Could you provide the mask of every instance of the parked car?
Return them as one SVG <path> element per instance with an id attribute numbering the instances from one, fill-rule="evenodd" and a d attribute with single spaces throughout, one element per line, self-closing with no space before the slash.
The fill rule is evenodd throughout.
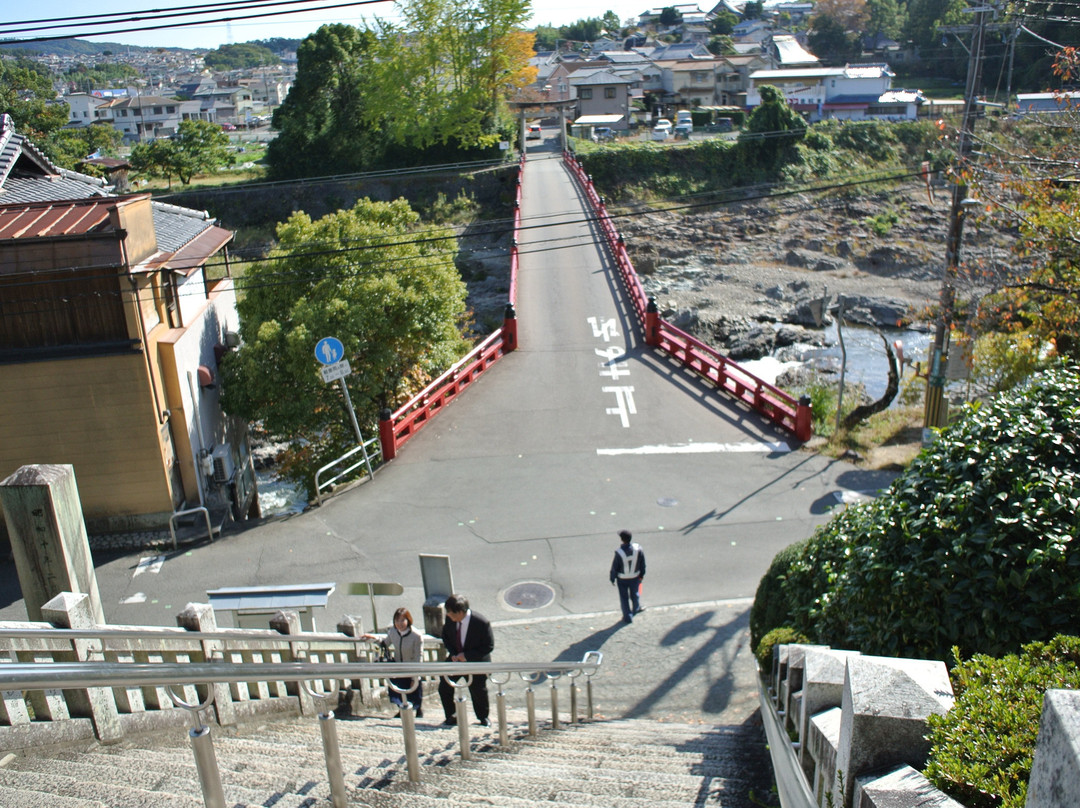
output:
<path id="1" fill-rule="evenodd" d="M 540 125 L 535 124 L 528 126 L 526 134 L 526 139 L 542 139 L 542 130 Z"/>
<path id="2" fill-rule="evenodd" d="M 672 125 L 670 120 L 661 118 L 656 121 L 652 131 L 652 139 L 656 141 L 661 141 L 669 139 L 672 134 Z"/>
<path id="3" fill-rule="evenodd" d="M 675 139 L 689 139 L 693 129 L 692 123 L 686 122 L 680 122 L 674 127 L 673 132 Z"/>
<path id="4" fill-rule="evenodd" d="M 613 141 L 615 138 L 615 132 L 609 127 L 595 127 L 593 133 L 593 142 L 604 142 Z"/>
<path id="5" fill-rule="evenodd" d="M 237 127 L 234 124 L 226 122 L 221 124 L 220 123 L 222 130 L 227 131 L 235 131 Z"/>

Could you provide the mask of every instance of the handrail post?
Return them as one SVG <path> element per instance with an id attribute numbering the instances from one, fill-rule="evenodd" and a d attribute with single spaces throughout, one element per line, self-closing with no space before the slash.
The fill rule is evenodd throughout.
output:
<path id="1" fill-rule="evenodd" d="M 503 685 L 509 681 L 509 674 L 506 675 L 507 679 L 500 679 L 501 674 L 492 674 L 489 678 L 497 685 L 496 700 L 498 723 L 499 746 L 503 748 L 508 748 L 508 737 L 506 707 L 506 695 L 503 689 Z"/>
<path id="2" fill-rule="evenodd" d="M 535 693 L 532 687 L 533 684 L 538 681 L 539 673 L 518 673 L 521 677 L 528 685 L 525 692 L 528 723 L 528 737 L 533 738 L 537 737 L 537 729 L 535 699 Z"/>
<path id="3" fill-rule="evenodd" d="M 586 706 L 587 704 L 586 716 L 591 721 L 594 717 L 594 708 L 592 684 L 592 677 L 587 675 L 586 680 Z"/>
<path id="4" fill-rule="evenodd" d="M 330 709 L 318 715 L 320 730 L 322 738 L 327 773 L 331 791 L 331 802 L 334 808 L 347 808 L 347 801 L 343 770 L 340 754 L 340 747 L 334 712 Z"/>
<path id="5" fill-rule="evenodd" d="M 402 722 L 403 737 L 406 753 L 406 761 L 409 781 L 413 783 L 420 783 L 419 763 L 415 724 L 415 712 L 414 707 L 408 696 L 418 688 L 422 688 L 422 678 L 413 678 L 411 687 L 404 689 L 394 684 L 393 680 L 387 679 L 387 687 L 402 696 L 402 703 L 399 708 L 399 712 Z"/>
<path id="6" fill-rule="evenodd" d="M 460 755 L 463 760 L 471 760 L 471 753 L 467 714 L 466 700 L 462 691 L 473 683 L 471 674 L 455 681 L 444 675 L 443 680 L 455 688 L 455 719 L 457 724 L 459 737 Z"/>
<path id="7" fill-rule="evenodd" d="M 336 697 L 340 691 L 337 680 L 329 680 L 330 688 L 329 692 L 317 691 L 311 688 L 308 682 L 301 680 L 300 687 L 314 700 L 323 700 L 327 707 L 318 716 L 327 774 L 331 792 L 331 802 L 334 808 L 347 808 L 348 803 L 340 752 L 340 747 L 334 711 L 329 707 L 330 700 Z"/>
<path id="8" fill-rule="evenodd" d="M 552 729 L 556 730 L 560 729 L 557 680 L 560 675 L 548 673 L 551 683 L 550 691 L 551 695 Z"/>
<path id="9" fill-rule="evenodd" d="M 583 674 L 581 670 L 567 674 L 570 680 L 570 722 L 573 726 L 578 724 L 578 688 L 576 684 L 576 678 Z"/>
<path id="10" fill-rule="evenodd" d="M 212 686 L 208 687 L 208 696 L 200 705 L 191 704 L 178 696 L 169 685 L 166 690 L 170 698 L 176 706 L 188 710 L 194 726 L 189 731 L 195 763 L 206 808 L 225 808 L 226 804 L 221 783 L 221 779 L 209 726 L 202 721 L 201 712 L 213 703 L 216 689 Z"/>

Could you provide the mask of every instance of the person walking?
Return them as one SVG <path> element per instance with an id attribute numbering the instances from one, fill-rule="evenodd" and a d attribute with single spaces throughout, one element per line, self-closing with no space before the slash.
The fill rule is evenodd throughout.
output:
<path id="1" fill-rule="evenodd" d="M 369 634 L 363 635 L 363 639 L 373 640 L 378 639 L 396 663 L 419 663 L 422 658 L 422 638 L 418 631 L 413 630 L 413 618 L 408 609 L 401 607 L 396 610 L 393 616 L 393 623 L 382 638 Z M 388 687 L 390 702 L 400 708 L 404 704 L 406 695 L 415 712 L 416 717 L 422 717 L 422 681 L 409 677 L 407 678 L 390 678 L 390 683 L 403 690 L 408 690 L 416 681 L 416 688 L 406 694 L 401 693 Z"/>
<path id="2" fill-rule="evenodd" d="M 494 643 L 492 628 L 487 619 L 471 610 L 466 597 L 455 594 L 447 598 L 444 605 L 447 618 L 442 630 L 442 639 L 447 651 L 449 662 L 490 662 Z M 486 684 L 487 674 L 473 674 L 469 689 L 474 712 L 481 726 L 490 726 L 489 713 L 489 701 Z M 455 687 L 446 680 L 460 681 L 461 676 L 441 677 L 438 689 L 445 716 L 444 725 L 453 726 L 457 724 L 454 701 Z"/>
<path id="3" fill-rule="evenodd" d="M 632 542 L 632 533 L 626 529 L 619 532 L 621 545 L 616 549 L 610 572 L 610 580 L 613 585 L 617 584 L 618 588 L 624 623 L 632 623 L 634 615 L 644 610 L 640 604 L 640 589 L 646 570 L 645 555 L 639 544 Z"/>

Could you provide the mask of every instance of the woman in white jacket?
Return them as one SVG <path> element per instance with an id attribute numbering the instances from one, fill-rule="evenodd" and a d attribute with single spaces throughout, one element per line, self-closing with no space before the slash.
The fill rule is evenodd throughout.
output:
<path id="1" fill-rule="evenodd" d="M 420 662 L 422 654 L 422 636 L 413 629 L 413 619 L 411 613 L 403 607 L 396 610 L 393 617 L 393 624 L 381 639 L 381 643 L 394 662 Z M 408 694 L 399 693 L 392 688 L 388 688 L 390 701 L 399 707 L 403 705 L 403 699 L 406 694 L 418 717 L 422 717 L 422 682 L 411 677 L 405 678 L 391 678 L 390 682 L 399 688 L 408 689 L 416 680 L 416 688 Z M 366 635 L 363 639 L 378 639 L 375 635 Z"/>

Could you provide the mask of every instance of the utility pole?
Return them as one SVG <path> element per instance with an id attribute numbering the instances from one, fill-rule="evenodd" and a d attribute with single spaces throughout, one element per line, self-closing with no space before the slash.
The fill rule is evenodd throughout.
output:
<path id="1" fill-rule="evenodd" d="M 944 397 L 945 376 L 955 299 L 954 279 L 959 267 L 965 208 L 971 203 L 967 198 L 967 186 L 964 176 L 960 172 L 953 190 L 939 307 L 939 317 L 931 350 L 924 412 L 923 443 L 929 443 L 932 438 L 932 429 L 945 426 L 947 422 L 947 409 Z M 975 23 L 970 28 L 972 35 L 965 92 L 965 104 L 958 145 L 958 169 L 963 173 L 970 150 L 978 108 L 977 91 L 981 84 L 985 34 L 989 15 L 996 10 L 991 6 L 982 4 L 974 7 Z"/>

